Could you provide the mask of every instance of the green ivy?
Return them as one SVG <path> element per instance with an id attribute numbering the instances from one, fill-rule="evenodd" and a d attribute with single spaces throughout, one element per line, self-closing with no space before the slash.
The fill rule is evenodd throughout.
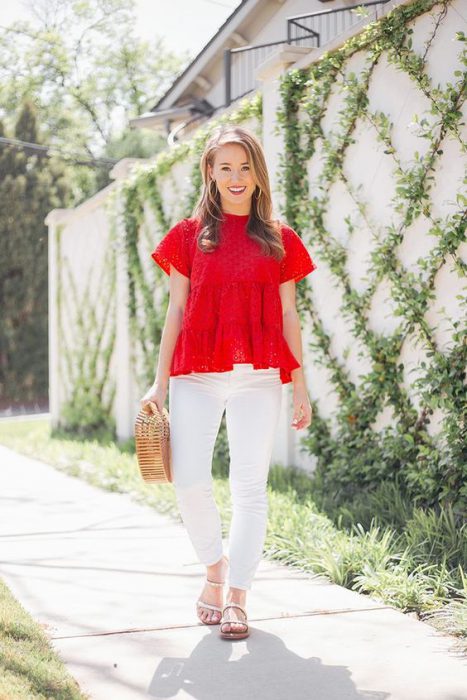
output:
<path id="1" fill-rule="evenodd" d="M 459 276 L 466 277 L 466 266 L 458 255 L 459 245 L 465 240 L 466 202 L 462 194 L 457 195 L 458 211 L 444 219 L 432 217 L 430 191 L 435 165 L 443 153 L 442 146 L 445 137 L 456 138 L 464 153 L 465 145 L 460 136 L 461 109 L 466 93 L 466 72 L 455 71 L 456 83 L 448 83 L 445 89 L 434 88 L 425 70 L 426 55 L 447 12 L 449 1 L 419 0 L 409 5 L 399 6 L 308 68 L 291 70 L 282 77 L 280 87 L 282 102 L 277 118 L 286 144 L 280 166 L 281 187 L 285 199 L 284 213 L 289 223 L 301 233 L 316 255 L 327 264 L 342 295 L 342 312 L 373 365 L 358 387 L 349 379 L 345 367 L 332 355 L 331 342 L 314 307 L 312 291 L 307 283 L 297 288 L 301 317 L 313 331 L 310 347 L 316 362 L 326 367 L 339 400 L 335 437 L 316 411 L 308 435 L 302 442 L 303 449 L 317 457 L 315 477 L 325 490 L 337 491 L 338 501 L 343 503 L 362 490 L 374 490 L 381 481 L 400 477 L 401 485 L 419 506 L 453 505 L 459 515 L 465 514 L 467 503 L 467 447 L 465 420 L 465 371 L 467 355 L 465 326 L 455 322 L 454 347 L 444 354 L 438 350 L 425 315 L 433 296 L 434 278 L 448 256 L 452 256 Z M 419 137 L 429 141 L 425 154 L 415 153 L 410 167 L 402 167 L 391 139 L 392 124 L 387 114 L 369 111 L 368 86 L 373 69 L 383 55 L 387 61 L 406 73 L 429 101 L 431 119 L 426 115 L 418 121 Z M 374 129 L 387 157 L 392 160 L 396 183 L 394 210 L 401 218 L 400 224 L 386 226 L 383 237 L 368 214 L 366 204 L 352 188 L 343 168 L 347 147 L 354 142 L 355 126 L 361 120 Z M 346 268 L 346 249 L 324 226 L 333 183 L 343 183 L 377 243 L 372 252 L 368 287 L 362 294 L 353 290 Z M 420 275 L 411 274 L 399 263 L 396 250 L 409 226 L 421 215 L 430 221 L 430 234 L 437 238 L 437 246 L 420 262 Z M 400 324 L 393 334 L 384 338 L 369 329 L 365 317 L 378 284 L 384 279 L 390 280 L 392 297 Z M 416 334 L 431 364 L 421 363 L 422 375 L 413 383 L 421 403 L 418 411 L 403 387 L 403 366 L 399 361 L 401 347 L 410 332 Z M 439 12 L 421 57 L 412 50 L 410 21 L 438 6 Z M 333 86 L 340 79 L 345 100 L 328 138 L 321 124 Z M 308 190 L 307 163 L 314 153 L 321 139 L 323 166 L 314 192 Z M 396 420 L 378 434 L 371 425 L 386 404 L 392 408 Z M 366 65 L 359 76 L 345 72 L 347 60 L 358 51 L 366 52 Z M 444 416 L 441 433 L 435 440 L 426 429 L 429 417 L 435 409 L 442 409 Z M 354 227 L 349 217 L 344 220 L 350 235 Z M 457 38 L 462 44 L 466 38 L 458 32 Z M 465 51 L 461 52 L 461 61 L 466 64 Z"/>
<path id="2" fill-rule="evenodd" d="M 69 396 L 61 408 L 59 428 L 73 433 L 87 435 L 94 433 L 115 436 L 115 422 L 112 411 L 116 390 L 115 381 L 110 378 L 110 366 L 115 344 L 116 332 L 116 308 L 115 303 L 116 271 L 115 232 L 112 228 L 104 255 L 105 262 L 104 272 L 97 276 L 94 267 L 89 269 L 84 293 L 79 297 L 70 263 L 63 256 L 61 248 L 63 225 L 56 228 L 57 309 L 58 319 L 59 354 L 58 359 L 60 364 L 59 373 L 61 384 L 70 388 Z M 73 328 L 74 337 L 67 342 L 66 328 Z M 63 290 L 63 278 L 66 279 L 69 292 L 66 299 Z M 93 278 L 99 280 L 97 291 L 93 291 L 91 284 Z M 101 306 L 96 306 L 95 299 L 100 299 Z"/>
<path id="3" fill-rule="evenodd" d="M 466 71 L 457 71 L 444 89 L 433 86 L 424 68 L 428 52 L 448 9 L 449 0 L 419 0 L 397 7 L 306 69 L 292 69 L 282 76 L 280 86 L 281 105 L 276 118 L 286 147 L 279 157 L 280 186 L 284 194 L 284 217 L 304 238 L 319 259 L 328 265 L 342 296 L 341 310 L 372 365 L 357 387 L 340 361 L 333 355 L 331 339 L 313 303 L 312 289 L 308 283 L 297 286 L 297 306 L 303 322 L 311 328 L 313 361 L 325 367 L 339 401 L 334 430 L 314 405 L 313 421 L 300 449 L 316 457 L 315 485 L 334 494 L 337 505 L 362 492 L 374 490 L 382 480 L 398 482 L 418 506 L 452 505 L 457 515 L 465 513 L 467 504 L 467 469 L 465 407 L 466 328 L 458 322 L 453 324 L 452 347 L 444 354 L 438 350 L 425 314 L 433 297 L 435 276 L 449 256 L 459 276 L 466 278 L 466 265 L 458 255 L 459 244 L 465 240 L 466 198 L 458 192 L 455 211 L 444 218 L 432 216 L 430 193 L 434 169 L 443 152 L 444 138 L 454 138 L 465 152 L 461 134 L 462 105 L 465 99 Z M 220 123 L 242 123 L 251 120 L 261 137 L 263 100 L 259 94 L 241 101 L 236 111 L 226 113 L 197 130 L 192 138 L 175 145 L 150 162 L 134 167 L 129 177 L 119 184 L 108 199 L 108 210 L 118 234 L 116 244 L 126 264 L 131 336 L 135 347 L 131 367 L 143 392 L 154 377 L 156 358 L 166 313 L 168 279 L 157 266 L 146 266 L 151 250 L 176 217 L 189 216 L 202 186 L 198 160 L 211 131 Z M 368 88 L 374 70 L 382 57 L 412 80 L 431 106 L 428 113 L 415 118 L 419 136 L 429 145 L 423 154 L 416 152 L 408 168 L 402 164 L 392 141 L 392 122 L 387 114 L 369 109 Z M 393 167 L 396 188 L 393 209 L 399 223 L 386 226 L 383 235 L 371 217 L 366 203 L 348 180 L 343 167 L 348 147 L 355 141 L 355 128 L 362 122 L 375 133 Z M 332 184 L 342 182 L 371 233 L 375 243 L 371 253 L 368 285 L 362 293 L 353 289 L 347 269 L 347 249 L 329 233 L 325 224 Z M 84 415 L 86 425 L 99 425 L 109 420 L 109 402 L 102 411 L 102 380 L 96 383 L 97 363 L 65 359 L 70 377 L 74 364 L 79 374 L 71 379 L 77 388 L 67 409 L 70 423 Z M 436 244 L 419 262 L 419 275 L 407 271 L 398 261 L 397 250 L 410 224 L 424 216 Z M 388 279 L 399 325 L 390 336 L 381 336 L 369 328 L 366 317 L 380 281 Z M 409 334 L 414 334 L 426 352 L 427 362 L 420 363 L 421 375 L 413 383 L 420 402 L 417 409 L 404 388 L 400 349 Z M 189 192 L 181 194 L 173 177 L 177 210 L 165 211 L 161 185 L 180 162 L 190 167 Z M 437 12 L 431 34 L 420 56 L 413 51 L 411 22 L 428 11 Z M 326 136 L 322 124 L 335 82 L 341 82 L 344 99 L 331 135 Z M 307 165 L 321 141 L 323 167 L 315 189 L 309 191 Z M 378 414 L 388 404 L 395 415 L 391 425 L 378 433 L 373 426 Z M 433 439 L 426 426 L 437 408 L 444 413 L 441 433 Z M 346 70 L 348 60 L 357 52 L 365 53 L 366 64 L 358 76 Z M 216 444 L 218 463 L 224 463 L 226 445 L 224 421 Z M 350 215 L 343 222 L 350 236 L 355 226 Z M 150 231 L 147 222 L 147 206 L 156 222 Z M 455 37 L 462 46 L 466 37 L 459 31 Z M 101 387 L 93 402 L 91 386 Z M 81 318 L 83 338 L 90 331 Z M 464 66 L 467 62 L 464 52 L 460 55 Z"/>

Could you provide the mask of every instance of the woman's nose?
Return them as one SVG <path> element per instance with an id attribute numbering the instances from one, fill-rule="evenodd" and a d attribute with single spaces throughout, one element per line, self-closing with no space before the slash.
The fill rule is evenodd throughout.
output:
<path id="1" fill-rule="evenodd" d="M 243 181 L 247 175 L 248 174 L 244 172 L 240 172 L 236 173 L 235 171 L 232 171 L 231 178 L 232 185 L 233 185 L 238 181 Z"/>

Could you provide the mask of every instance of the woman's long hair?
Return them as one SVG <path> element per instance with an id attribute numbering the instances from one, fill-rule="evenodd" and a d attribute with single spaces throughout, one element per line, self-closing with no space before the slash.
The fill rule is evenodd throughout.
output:
<path id="1" fill-rule="evenodd" d="M 223 125 L 217 127 L 207 141 L 200 160 L 200 166 L 203 182 L 202 192 L 192 212 L 192 216 L 200 220 L 200 229 L 198 237 L 198 247 L 204 252 L 212 252 L 220 243 L 220 226 L 223 216 L 220 200 L 220 193 L 215 182 L 209 177 L 208 164 L 213 168 L 216 151 L 223 145 L 233 143 L 241 145 L 246 151 L 252 175 L 257 184 L 252 199 L 250 214 L 247 225 L 247 234 L 260 245 L 263 253 L 279 260 L 283 258 L 285 252 L 280 231 L 280 221 L 272 219 L 273 207 L 268 173 L 263 148 L 254 134 L 246 128 L 234 125 Z"/>

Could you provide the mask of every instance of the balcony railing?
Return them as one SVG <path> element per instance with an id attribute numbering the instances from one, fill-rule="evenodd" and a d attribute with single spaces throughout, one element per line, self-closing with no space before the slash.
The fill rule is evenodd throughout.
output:
<path id="1" fill-rule="evenodd" d="M 364 16 L 369 22 L 378 19 L 378 7 L 387 3 L 390 0 L 373 0 L 349 7 L 333 8 L 316 12 L 293 16 L 287 19 L 287 43 L 307 39 L 311 36 L 317 38 L 317 47 L 321 47 L 340 34 L 361 21 Z M 372 7 L 365 16 L 354 11 L 358 8 L 367 8 Z"/>
<path id="2" fill-rule="evenodd" d="M 229 105 L 235 100 L 239 99 L 255 89 L 256 89 L 254 75 L 256 68 L 271 55 L 274 53 L 274 47 L 280 44 L 291 43 L 297 41 L 306 41 L 311 48 L 317 44 L 309 42 L 317 38 L 303 37 L 299 39 L 288 42 L 284 40 L 257 45 L 224 50 L 225 97 L 225 106 Z"/>
<path id="3" fill-rule="evenodd" d="M 256 89 L 256 82 L 254 76 L 256 68 L 274 52 L 274 47 L 280 44 L 288 44 L 308 48 L 319 48 L 337 36 L 362 20 L 361 14 L 353 12 L 356 8 L 368 7 L 372 8 L 366 18 L 370 21 L 378 18 L 378 6 L 386 4 L 389 0 L 375 0 L 348 7 L 331 9 L 289 17 L 287 21 L 287 39 L 268 43 L 224 50 L 225 99 L 225 107 L 229 106 L 232 102 L 243 97 Z"/>

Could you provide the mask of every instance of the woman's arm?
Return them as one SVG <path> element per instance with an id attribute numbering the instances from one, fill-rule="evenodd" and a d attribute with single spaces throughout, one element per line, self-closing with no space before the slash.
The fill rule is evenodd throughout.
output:
<path id="1" fill-rule="evenodd" d="M 294 280 L 289 280 L 279 285 L 279 291 L 282 305 L 283 321 L 283 335 L 293 354 L 301 366 L 291 371 L 294 395 L 293 397 L 294 411 L 292 426 L 298 429 L 308 427 L 311 422 L 311 416 L 312 410 L 308 395 L 303 367 L 303 357 L 301 327 L 300 319 L 296 306 L 296 284 Z"/>
<path id="2" fill-rule="evenodd" d="M 283 324 L 283 334 L 293 354 L 301 365 L 303 362 L 303 355 L 300 318 L 296 306 L 296 285 L 294 280 L 290 280 L 278 286 L 282 304 Z M 305 384 L 305 379 L 303 370 L 303 366 L 291 371 L 291 376 L 294 384 Z"/>
<path id="3" fill-rule="evenodd" d="M 190 279 L 179 271 L 170 263 L 170 287 L 169 291 L 170 297 L 164 325 L 162 332 L 155 380 L 144 396 L 140 400 L 140 405 L 142 409 L 149 401 L 156 404 L 160 413 L 163 409 L 169 386 L 170 368 L 177 339 L 181 329 L 185 307 L 190 287 Z"/>
<path id="4" fill-rule="evenodd" d="M 162 332 L 155 380 L 154 383 L 167 388 L 169 380 L 171 363 L 177 339 L 181 329 L 184 311 L 190 288 L 190 279 L 180 272 L 171 264 L 170 268 L 169 291 L 169 302 L 164 325 Z"/>
<path id="5" fill-rule="evenodd" d="M 297 310 L 290 310 L 283 315 L 283 334 L 293 354 L 299 362 L 301 366 L 291 371 L 291 376 L 294 386 L 301 385 L 306 386 L 306 382 L 303 369 L 303 355 L 302 348 L 301 325 L 299 316 Z"/>

